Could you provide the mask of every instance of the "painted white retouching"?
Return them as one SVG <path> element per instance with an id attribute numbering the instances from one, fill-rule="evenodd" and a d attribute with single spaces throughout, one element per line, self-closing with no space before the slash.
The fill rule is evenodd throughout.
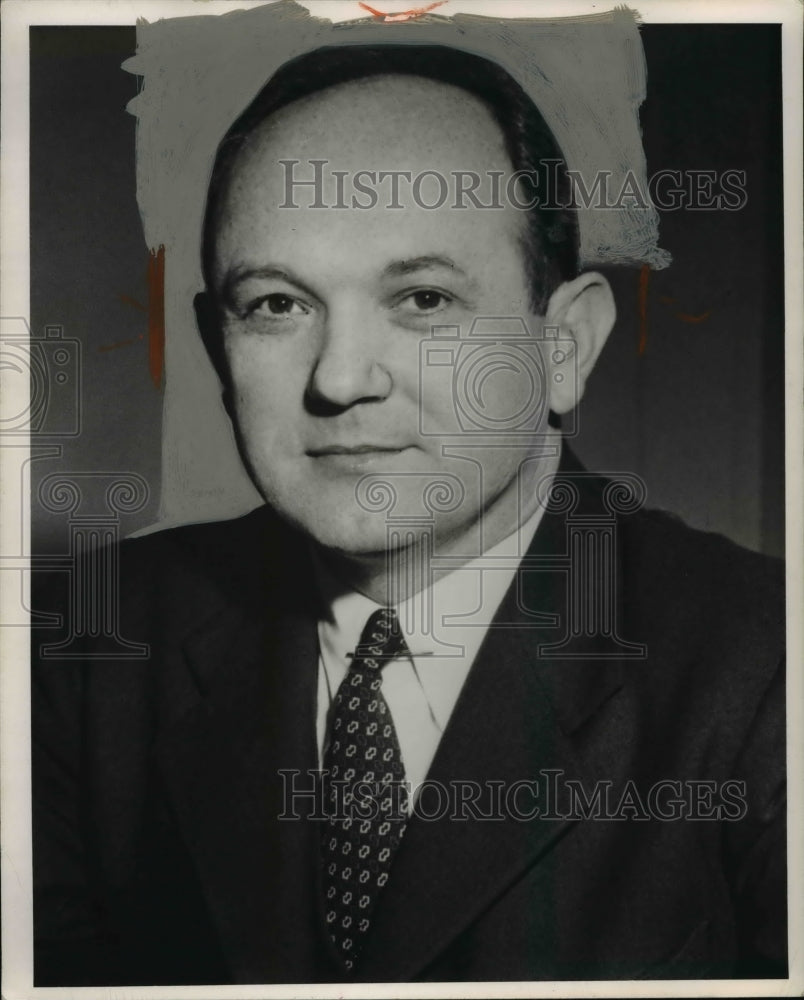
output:
<path id="1" fill-rule="evenodd" d="M 532 19 L 505 20 L 464 14 L 446 17 L 435 14 L 413 21 L 389 24 L 374 21 L 337 24 L 315 17 L 292 0 L 277 3 L 219 16 L 184 17 L 137 25 L 137 54 L 124 67 L 144 79 L 141 91 L 128 108 L 138 118 L 137 155 L 138 198 L 148 247 L 165 246 L 166 371 L 160 521 L 162 525 L 234 516 L 255 507 L 260 499 L 239 463 L 229 422 L 220 402 L 217 382 L 196 329 L 191 300 L 202 284 L 199 256 L 201 222 L 208 179 L 216 147 L 228 127 L 277 68 L 288 59 L 324 45 L 413 41 L 456 46 L 498 61 L 534 99 L 563 150 L 569 167 L 590 180 L 598 170 L 611 171 L 610 190 L 619 192 L 629 171 L 642 191 L 647 190 L 647 173 L 637 114 L 645 95 L 646 71 L 636 12 L 623 8 L 597 15 L 556 20 Z M 581 252 L 584 267 L 617 263 L 658 268 L 669 264 L 669 256 L 659 248 L 657 211 L 626 201 L 616 210 L 595 207 L 580 210 Z"/>

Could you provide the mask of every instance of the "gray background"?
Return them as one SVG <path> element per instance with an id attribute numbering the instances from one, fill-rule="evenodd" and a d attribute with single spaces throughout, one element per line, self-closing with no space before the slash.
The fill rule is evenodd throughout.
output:
<path id="1" fill-rule="evenodd" d="M 661 212 L 660 242 L 673 256 L 672 266 L 649 277 L 647 350 L 638 356 L 638 271 L 608 268 L 620 317 L 582 404 L 575 450 L 590 469 L 636 471 L 648 482 L 648 504 L 673 510 L 693 525 L 722 532 L 748 546 L 775 554 L 783 553 L 783 443 L 784 415 L 780 29 L 773 25 L 645 25 L 641 30 L 648 68 L 647 96 L 641 115 L 648 168 L 746 170 L 748 202 L 739 212 Z M 31 29 L 31 321 L 35 336 L 54 323 L 81 343 L 83 384 L 80 437 L 62 441 L 63 456 L 33 462 L 33 542 L 38 551 L 62 550 L 66 539 L 65 517 L 46 513 L 35 498 L 38 480 L 56 471 L 133 471 L 150 484 L 150 501 L 136 514 L 123 517 L 124 535 L 156 521 L 159 497 L 162 394 L 149 377 L 145 314 L 122 296 L 146 304 L 147 254 L 135 198 L 135 120 L 124 110 L 139 81 L 119 67 L 136 50 L 134 27 L 37 27 Z M 699 315 L 710 310 L 707 321 L 684 323 L 676 313 Z"/>

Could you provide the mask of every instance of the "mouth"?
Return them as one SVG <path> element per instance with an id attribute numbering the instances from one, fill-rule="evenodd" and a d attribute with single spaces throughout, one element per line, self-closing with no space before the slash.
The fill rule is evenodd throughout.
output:
<path id="1" fill-rule="evenodd" d="M 407 446 L 393 446 L 379 443 L 367 442 L 354 445 L 330 445 L 306 450 L 308 457 L 315 459 L 321 469 L 328 469 L 333 474 L 360 474 L 390 471 L 402 455 L 411 449 Z"/>
<path id="2" fill-rule="evenodd" d="M 394 446 L 370 443 L 355 445 L 331 445 L 320 448 L 308 449 L 307 454 L 314 458 L 332 456 L 357 456 L 379 454 L 397 454 L 407 449 L 405 446 Z"/>

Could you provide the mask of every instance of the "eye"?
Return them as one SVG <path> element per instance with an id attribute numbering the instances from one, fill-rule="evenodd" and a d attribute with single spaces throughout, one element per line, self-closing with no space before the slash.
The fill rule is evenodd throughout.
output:
<path id="1" fill-rule="evenodd" d="M 256 301 L 250 311 L 254 312 L 258 311 L 272 315 L 281 316 L 303 315 L 306 311 L 299 301 L 285 293 L 272 293 Z"/>
<path id="2" fill-rule="evenodd" d="M 400 304 L 411 312 L 428 314 L 444 308 L 453 301 L 451 297 L 442 292 L 432 289 L 420 289 L 409 294 L 403 298 Z"/>

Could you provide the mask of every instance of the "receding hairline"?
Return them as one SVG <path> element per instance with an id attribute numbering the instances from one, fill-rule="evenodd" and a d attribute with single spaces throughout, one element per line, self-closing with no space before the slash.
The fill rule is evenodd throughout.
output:
<path id="1" fill-rule="evenodd" d="M 257 134 L 285 124 L 284 117 L 304 113 L 329 100 L 342 100 L 344 94 L 354 90 L 364 94 L 377 92 L 377 83 L 387 90 L 397 87 L 413 92 L 426 92 L 434 89 L 447 97 L 451 95 L 455 104 L 474 106 L 478 120 L 483 120 L 489 127 L 489 137 L 493 134 L 499 149 L 510 167 L 514 169 L 513 160 L 507 147 L 505 132 L 488 104 L 480 97 L 459 84 L 443 81 L 422 75 L 401 73 L 392 70 L 324 85 L 319 89 L 294 99 L 274 109 L 267 109 L 265 115 L 258 120 L 249 123 L 249 127 L 236 134 L 237 142 L 221 178 L 223 182 L 221 186 L 224 191 L 232 173 L 242 154 L 249 146 L 248 140 Z"/>

